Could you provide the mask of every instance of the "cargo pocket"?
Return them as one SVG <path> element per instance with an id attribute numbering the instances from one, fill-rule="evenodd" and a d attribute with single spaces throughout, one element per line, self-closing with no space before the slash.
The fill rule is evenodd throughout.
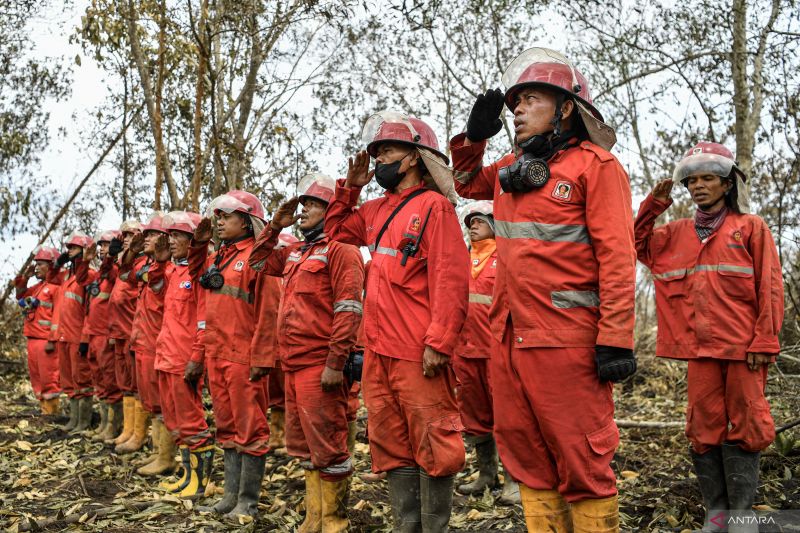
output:
<path id="1" fill-rule="evenodd" d="M 591 489 L 597 493 L 606 491 L 617 482 L 610 466 L 613 455 L 619 443 L 619 430 L 613 420 L 605 426 L 586 435 L 587 446 L 586 465 L 588 476 L 593 485 Z"/>
<path id="2" fill-rule="evenodd" d="M 748 401 L 746 418 L 743 422 L 743 435 L 735 440 L 741 440 L 750 451 L 760 451 L 766 449 L 774 440 L 776 435 L 775 430 L 774 421 L 771 415 L 769 406 L 765 398 L 762 398 Z"/>
<path id="3" fill-rule="evenodd" d="M 460 415 L 456 413 L 428 422 L 418 453 L 417 462 L 429 475 L 436 477 L 451 475 L 463 469 L 465 461 L 465 451 L 461 433 L 465 429 L 460 419 Z"/>
<path id="4" fill-rule="evenodd" d="M 719 279 L 719 283 L 724 294 L 734 299 L 745 300 L 754 300 L 756 295 L 755 290 L 755 282 L 752 268 L 748 265 L 734 265 L 721 263 L 718 268 Z"/>
<path id="5" fill-rule="evenodd" d="M 682 298 L 686 296 L 688 292 L 687 284 L 689 283 L 687 279 L 687 269 L 679 269 L 669 273 L 670 277 L 666 279 L 657 280 L 656 285 L 660 284 L 667 298 Z"/>

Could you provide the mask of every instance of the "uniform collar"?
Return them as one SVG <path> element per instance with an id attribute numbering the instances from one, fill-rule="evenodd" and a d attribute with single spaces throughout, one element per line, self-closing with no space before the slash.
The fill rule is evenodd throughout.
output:
<path id="1" fill-rule="evenodd" d="M 408 188 L 399 193 L 395 193 L 388 190 L 384 192 L 385 196 L 392 198 L 397 198 L 402 200 L 409 196 L 412 192 L 426 187 L 426 182 L 425 184 L 424 179 L 419 185 Z"/>

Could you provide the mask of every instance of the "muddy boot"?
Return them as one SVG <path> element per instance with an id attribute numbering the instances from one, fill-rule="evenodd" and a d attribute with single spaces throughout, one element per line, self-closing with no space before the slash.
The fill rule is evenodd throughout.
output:
<path id="1" fill-rule="evenodd" d="M 275 450 L 282 449 L 285 451 L 285 411 L 274 407 L 270 409 L 269 427 L 270 431 L 270 437 L 268 443 L 269 448 L 274 452 Z"/>
<path id="2" fill-rule="evenodd" d="M 533 489 L 521 484 L 519 488 L 527 530 L 531 532 L 545 531 L 550 532 L 572 532 L 572 522 L 568 504 L 557 490 L 545 490 Z"/>
<path id="3" fill-rule="evenodd" d="M 455 479 L 454 475 L 438 477 L 433 477 L 420 470 L 420 489 L 421 521 L 423 533 L 432 533 L 447 532 L 452 508 L 452 499 Z"/>
<path id="4" fill-rule="evenodd" d="M 358 429 L 357 421 L 353 420 L 348 422 L 348 427 L 347 446 L 350 456 L 354 458 L 356 440 Z"/>
<path id="5" fill-rule="evenodd" d="M 305 470 L 305 497 L 304 501 L 305 509 L 305 518 L 303 522 L 297 529 L 297 533 L 321 533 L 322 529 L 322 509 L 323 505 L 322 486 L 319 470 Z"/>
<path id="6" fill-rule="evenodd" d="M 78 402 L 78 421 L 76 425 L 70 433 L 72 435 L 76 435 L 85 431 L 91 427 L 93 411 L 93 398 L 89 396 L 80 398 Z"/>
<path id="7" fill-rule="evenodd" d="M 616 533 L 620 532 L 618 501 L 617 495 L 611 497 L 599 499 L 587 499 L 572 503 L 570 508 L 570 512 L 572 519 L 573 533 Z"/>
<path id="8" fill-rule="evenodd" d="M 41 401 L 42 414 L 47 415 L 60 415 L 60 399 L 56 397 L 56 398 L 45 399 Z"/>
<path id="9" fill-rule="evenodd" d="M 115 446 L 126 442 L 132 436 L 133 432 L 135 417 L 135 408 L 136 400 L 131 396 L 123 396 L 123 425 L 122 430 L 115 438 L 104 441 L 107 444 Z"/>
<path id="10" fill-rule="evenodd" d="M 260 495 L 261 484 L 265 469 L 266 456 L 255 456 L 243 453 L 242 456 L 242 464 L 237 505 L 226 516 L 231 518 L 235 518 L 241 515 L 256 517 L 258 513 L 257 505 Z"/>
<path id="11" fill-rule="evenodd" d="M 725 475 L 728 503 L 731 514 L 728 529 L 729 533 L 758 533 L 758 525 L 757 518 L 752 508 L 758 487 L 760 452 L 749 452 L 742 449 L 737 444 L 723 443 L 721 449 Z"/>
<path id="12" fill-rule="evenodd" d="M 159 458 L 160 434 L 160 430 L 162 426 L 158 417 L 151 417 L 151 423 L 150 430 L 152 446 L 151 449 L 151 454 L 143 458 L 137 459 L 131 462 L 132 466 L 139 467 L 143 467 L 155 461 Z"/>
<path id="13" fill-rule="evenodd" d="M 92 439 L 97 435 L 103 432 L 105 428 L 109 421 L 109 412 L 108 405 L 103 402 L 98 402 L 98 412 L 100 416 L 100 423 L 96 429 L 90 429 L 85 432 L 83 436 L 87 438 Z"/>
<path id="14" fill-rule="evenodd" d="M 504 478 L 503 490 L 497 501 L 501 505 L 517 505 L 521 503 L 519 484 L 506 472 Z"/>
<path id="15" fill-rule="evenodd" d="M 212 506 L 199 506 L 197 509 L 202 512 L 210 512 L 218 514 L 225 514 L 231 511 L 237 504 L 241 476 L 242 464 L 242 454 L 240 454 L 234 449 L 225 448 L 224 451 L 224 495 L 217 503 Z"/>
<path id="16" fill-rule="evenodd" d="M 458 487 L 458 491 L 463 494 L 482 494 L 487 488 L 491 489 L 497 486 L 498 482 L 498 461 L 495 442 L 492 433 L 480 436 L 469 436 L 466 438 L 467 442 L 473 444 L 475 448 L 479 471 L 479 475 L 477 479 L 471 483 L 463 484 Z"/>
<path id="17" fill-rule="evenodd" d="M 420 494 L 420 470 L 416 467 L 402 467 L 387 472 L 387 478 L 389 486 L 389 495 L 394 524 L 393 531 L 397 533 L 420 533 L 422 529 Z"/>
<path id="18" fill-rule="evenodd" d="M 349 477 L 335 482 L 321 479 L 322 511 L 322 533 L 339 533 L 348 531 L 349 525 L 349 521 L 347 513 L 347 492 L 349 484 Z"/>
<path id="19" fill-rule="evenodd" d="M 92 441 L 98 441 L 102 442 L 108 440 L 114 439 L 122 431 L 123 415 L 122 402 L 117 402 L 115 403 L 107 404 L 107 415 L 108 419 L 107 424 L 103 432 L 97 434 L 92 437 Z"/>
<path id="20" fill-rule="evenodd" d="M 704 524 L 700 532 L 719 532 L 727 530 L 723 525 L 718 526 L 709 520 L 728 509 L 728 499 L 721 447 L 715 447 L 703 455 L 699 454 L 690 449 L 690 453 L 693 463 L 705 510 Z"/>
<path id="21" fill-rule="evenodd" d="M 192 462 L 189 456 L 190 456 L 189 447 L 182 443 L 178 449 L 181 456 L 181 468 L 178 472 L 178 475 L 171 479 L 166 479 L 158 484 L 158 488 L 166 490 L 168 492 L 175 492 L 185 487 L 188 482 L 189 472 L 192 468 Z"/>
<path id="22" fill-rule="evenodd" d="M 189 459 L 190 463 L 189 475 L 184 486 L 179 491 L 175 491 L 179 497 L 190 498 L 198 497 L 203 495 L 209 481 L 213 466 L 214 446 L 211 444 L 190 451 Z"/>
<path id="23" fill-rule="evenodd" d="M 122 454 L 132 453 L 141 449 L 145 444 L 147 437 L 147 430 L 150 419 L 150 413 L 144 409 L 140 400 L 135 400 L 135 409 L 134 428 L 133 433 L 129 439 L 123 443 L 115 447 L 115 453 Z"/>
<path id="24" fill-rule="evenodd" d="M 160 420 L 156 419 L 158 427 L 156 431 L 158 438 L 157 448 L 158 452 L 157 458 L 153 461 L 143 466 L 137 470 L 138 474 L 145 476 L 161 475 L 171 473 L 175 470 L 176 466 L 175 459 L 175 444 L 171 435 Z"/>
<path id="25" fill-rule="evenodd" d="M 79 412 L 79 398 L 69 397 L 69 420 L 61 429 L 67 432 L 72 431 L 76 426 L 78 422 Z"/>

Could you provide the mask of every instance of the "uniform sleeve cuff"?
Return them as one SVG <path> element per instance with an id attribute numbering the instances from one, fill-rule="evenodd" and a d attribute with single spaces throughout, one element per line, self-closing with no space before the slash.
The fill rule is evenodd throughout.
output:
<path id="1" fill-rule="evenodd" d="M 424 338 L 424 344 L 432 348 L 441 353 L 448 355 L 452 354 L 457 341 L 458 335 L 457 333 L 437 323 L 432 323 L 428 328 Z"/>

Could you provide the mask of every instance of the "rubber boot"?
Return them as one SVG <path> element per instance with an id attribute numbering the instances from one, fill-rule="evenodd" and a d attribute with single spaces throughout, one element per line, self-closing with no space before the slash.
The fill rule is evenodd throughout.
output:
<path id="1" fill-rule="evenodd" d="M 322 512 L 323 506 L 322 485 L 319 470 L 305 470 L 305 518 L 303 522 L 297 529 L 297 533 L 321 533 L 322 529 Z"/>
<path id="2" fill-rule="evenodd" d="M 184 445 L 180 445 L 179 450 L 181 461 L 180 465 L 181 469 L 177 474 L 176 479 L 166 480 L 159 483 L 159 488 L 163 489 L 169 492 L 175 492 L 182 489 L 188 483 L 189 473 L 191 467 L 190 452 L 188 446 Z"/>
<path id="3" fill-rule="evenodd" d="M 98 412 L 100 416 L 100 422 L 97 428 L 88 430 L 84 433 L 84 437 L 88 438 L 93 439 L 93 437 L 103 432 L 105 428 L 109 421 L 109 412 L 108 405 L 103 402 L 98 402 Z"/>
<path id="4" fill-rule="evenodd" d="M 157 447 L 158 451 L 158 455 L 157 459 L 143 466 L 137 470 L 138 474 L 145 476 L 161 475 L 171 473 L 175 470 L 176 466 L 175 457 L 175 445 L 172 436 L 160 420 L 156 419 L 159 429 L 157 429 L 158 441 Z"/>
<path id="5" fill-rule="evenodd" d="M 349 483 L 349 477 L 336 481 L 328 481 L 321 478 L 322 512 L 322 533 L 337 533 L 346 532 L 349 527 L 349 521 L 347 513 L 347 494 Z"/>
<path id="6" fill-rule="evenodd" d="M 520 494 L 527 530 L 531 532 L 547 531 L 548 532 L 569 533 L 573 531 L 572 522 L 568 504 L 557 490 L 546 490 L 532 489 L 520 483 Z"/>
<path id="7" fill-rule="evenodd" d="M 134 452 L 139 450 L 144 446 L 147 436 L 147 430 L 150 418 L 150 413 L 144 409 L 140 400 L 134 400 L 135 404 L 135 409 L 134 428 L 132 436 L 125 442 L 115 447 L 115 452 L 119 454 L 125 454 Z"/>
<path id="8" fill-rule="evenodd" d="M 620 531 L 618 501 L 617 494 L 608 498 L 596 499 L 588 499 L 572 503 L 571 508 L 572 524 L 574 533 L 615 533 Z"/>
<path id="9" fill-rule="evenodd" d="M 217 503 L 212 506 L 200 506 L 196 509 L 203 512 L 210 512 L 218 514 L 225 514 L 229 512 L 236 506 L 238 498 L 242 466 L 242 455 L 234 449 L 225 448 L 224 451 L 224 492 L 223 496 Z"/>
<path id="10" fill-rule="evenodd" d="M 136 401 L 134 397 L 130 396 L 123 396 L 123 425 L 121 433 L 113 439 L 109 439 L 104 443 L 116 446 L 125 442 L 132 436 L 133 432 L 135 417 L 135 405 Z"/>
<path id="11" fill-rule="evenodd" d="M 123 416 L 123 404 L 120 400 L 120 402 L 111 403 L 107 404 L 108 421 L 106 427 L 103 432 L 97 434 L 92 437 L 92 441 L 103 441 L 115 439 L 122 430 Z"/>
<path id="12" fill-rule="evenodd" d="M 420 500 L 422 532 L 431 533 L 447 532 L 451 514 L 455 475 L 436 477 L 429 476 L 425 471 L 420 471 Z"/>
<path id="13" fill-rule="evenodd" d="M 463 484 L 458 487 L 458 491 L 463 494 L 482 494 L 487 488 L 492 489 L 496 487 L 499 483 L 498 474 L 498 460 L 495 442 L 491 433 L 480 436 L 468 436 L 466 439 L 468 443 L 473 444 L 475 448 L 479 472 L 479 477 L 470 483 Z"/>
<path id="14" fill-rule="evenodd" d="M 731 514 L 727 529 L 731 533 L 758 533 L 757 517 L 752 509 L 758 487 L 760 452 L 749 452 L 732 443 L 723 443 L 721 448 L 724 467 L 728 502 Z"/>
<path id="15" fill-rule="evenodd" d="M 275 450 L 281 449 L 285 451 L 286 444 L 285 441 L 285 411 L 282 409 L 273 408 L 270 409 L 270 417 L 269 421 L 270 437 L 268 443 L 269 448 L 275 453 Z"/>
<path id="16" fill-rule="evenodd" d="M 393 533 L 418 533 L 422 531 L 420 492 L 420 470 L 416 467 L 401 467 L 387 472 L 387 477 L 389 488 L 389 495 L 394 524 Z"/>
<path id="17" fill-rule="evenodd" d="M 243 453 L 241 456 L 242 465 L 237 504 L 226 516 L 232 518 L 242 515 L 256 517 L 258 513 L 257 505 L 259 500 L 262 480 L 264 475 L 266 459 L 266 455 L 256 456 Z"/>
<path id="18" fill-rule="evenodd" d="M 160 425 L 160 421 L 158 417 L 151 417 L 151 421 L 150 432 L 152 445 L 150 454 L 143 458 L 138 459 L 131 462 L 132 466 L 138 467 L 142 467 L 156 461 L 159 457 L 160 435 L 160 430 L 163 425 Z"/>
<path id="19" fill-rule="evenodd" d="M 76 426 L 78 422 L 79 412 L 79 398 L 69 397 L 69 415 L 70 417 L 68 421 L 61 429 L 67 432 L 72 431 Z"/>
<path id="20" fill-rule="evenodd" d="M 56 397 L 57 398 L 53 398 L 42 400 L 41 405 L 42 409 L 42 413 L 46 415 L 60 415 L 60 399 Z"/>
<path id="21" fill-rule="evenodd" d="M 354 457 L 356 440 L 358 429 L 357 421 L 353 420 L 348 422 L 347 448 L 351 457 Z"/>
<path id="22" fill-rule="evenodd" d="M 690 453 L 693 463 L 704 505 L 706 511 L 701 531 L 705 533 L 712 532 L 721 532 L 727 530 L 726 524 L 721 521 L 719 526 L 710 520 L 728 509 L 728 499 L 721 447 L 715 447 L 706 453 L 701 455 L 690 449 Z"/>
<path id="23" fill-rule="evenodd" d="M 191 451 L 189 459 L 190 463 L 189 475 L 186 485 L 176 492 L 179 497 L 190 498 L 197 497 L 203 495 L 208 484 L 213 466 L 214 446 L 210 444 Z"/>
<path id="24" fill-rule="evenodd" d="M 498 503 L 502 505 L 516 505 L 521 503 L 520 490 L 518 483 L 506 471 L 504 478 L 504 482 L 502 492 L 498 499 Z"/>
<path id="25" fill-rule="evenodd" d="M 91 396 L 80 398 L 78 402 L 78 421 L 76 425 L 70 433 L 74 435 L 84 432 L 91 427 L 93 411 L 93 397 Z"/>

